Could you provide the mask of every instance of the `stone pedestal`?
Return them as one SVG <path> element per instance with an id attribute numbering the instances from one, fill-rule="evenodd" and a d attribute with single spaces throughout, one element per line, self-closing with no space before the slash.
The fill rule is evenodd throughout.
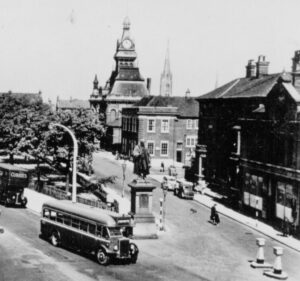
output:
<path id="1" fill-rule="evenodd" d="M 152 205 L 153 191 L 156 187 L 147 180 L 139 179 L 133 181 L 129 184 L 128 184 L 131 189 L 131 214 L 133 215 L 134 223 L 133 231 L 132 235 L 133 235 L 132 239 L 149 239 L 153 238 L 154 239 L 158 238 L 157 233 L 157 229 L 154 216 L 152 213 Z"/>

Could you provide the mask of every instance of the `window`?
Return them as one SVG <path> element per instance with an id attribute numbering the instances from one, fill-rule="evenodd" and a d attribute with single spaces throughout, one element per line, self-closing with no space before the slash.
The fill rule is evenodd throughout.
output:
<path id="1" fill-rule="evenodd" d="M 168 142 L 166 141 L 162 141 L 161 144 L 161 156 L 168 156 Z"/>
<path id="2" fill-rule="evenodd" d="M 48 209 L 44 209 L 44 217 L 49 218 L 50 217 L 50 213 Z"/>
<path id="3" fill-rule="evenodd" d="M 193 120 L 192 119 L 188 119 L 187 122 L 186 128 L 188 129 L 192 129 L 193 127 Z"/>
<path id="4" fill-rule="evenodd" d="M 116 120 L 116 116 L 117 118 L 116 114 L 117 116 L 116 110 L 112 109 L 114 110 L 111 110 L 110 115 L 110 120 L 111 122 Z"/>
<path id="5" fill-rule="evenodd" d="M 95 234 L 96 226 L 93 224 L 89 224 L 88 227 L 88 232 L 92 234 Z"/>
<path id="6" fill-rule="evenodd" d="M 57 214 L 55 211 L 51 211 L 50 214 L 50 219 L 52 220 L 56 220 Z"/>
<path id="7" fill-rule="evenodd" d="M 80 229 L 87 232 L 88 227 L 88 223 L 83 221 L 81 221 L 80 225 Z"/>
<path id="8" fill-rule="evenodd" d="M 135 132 L 136 132 L 136 118 L 133 118 L 132 121 L 132 131 Z"/>
<path id="9" fill-rule="evenodd" d="M 195 147 L 197 143 L 197 136 L 187 136 L 186 139 L 186 147 Z"/>
<path id="10" fill-rule="evenodd" d="M 164 133 L 168 133 L 169 131 L 169 120 L 165 119 L 161 120 L 161 132 Z"/>
<path id="11" fill-rule="evenodd" d="M 153 156 L 155 154 L 154 151 L 154 141 L 148 141 L 147 144 L 147 148 L 150 155 Z"/>
<path id="12" fill-rule="evenodd" d="M 148 124 L 147 131 L 150 132 L 155 132 L 155 119 L 148 119 Z"/>
<path id="13" fill-rule="evenodd" d="M 194 128 L 197 129 L 198 129 L 199 120 L 197 119 L 195 120 L 194 121 Z"/>

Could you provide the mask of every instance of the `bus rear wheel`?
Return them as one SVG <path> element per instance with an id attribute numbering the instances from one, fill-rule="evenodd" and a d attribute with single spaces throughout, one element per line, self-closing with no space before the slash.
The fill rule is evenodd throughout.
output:
<path id="1" fill-rule="evenodd" d="M 110 261 L 110 257 L 107 254 L 104 249 L 100 248 L 96 253 L 96 257 L 97 261 L 100 265 L 108 265 Z"/>
<path id="2" fill-rule="evenodd" d="M 58 247 L 60 242 L 59 233 L 57 231 L 53 231 L 51 236 L 50 237 L 51 244 L 56 247 Z"/>

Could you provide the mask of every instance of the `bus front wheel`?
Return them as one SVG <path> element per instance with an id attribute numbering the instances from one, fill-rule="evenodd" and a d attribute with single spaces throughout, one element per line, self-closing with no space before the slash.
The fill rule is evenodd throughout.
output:
<path id="1" fill-rule="evenodd" d="M 59 245 L 60 240 L 59 235 L 59 233 L 55 231 L 53 232 L 52 233 L 52 234 L 50 238 L 51 244 L 56 247 L 60 246 Z"/>
<path id="2" fill-rule="evenodd" d="M 107 254 L 104 249 L 100 248 L 100 250 L 99 248 L 96 254 L 97 262 L 101 265 L 108 265 L 110 261 L 110 257 Z"/>

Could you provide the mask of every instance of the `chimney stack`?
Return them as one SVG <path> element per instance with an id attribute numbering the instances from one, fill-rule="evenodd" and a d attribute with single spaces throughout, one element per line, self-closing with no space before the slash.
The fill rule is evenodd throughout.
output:
<path id="1" fill-rule="evenodd" d="M 150 95 L 151 89 L 151 78 L 147 78 L 147 85 L 146 86 L 149 93 Z"/>
<path id="2" fill-rule="evenodd" d="M 265 56 L 261 55 L 258 58 L 258 60 L 256 64 L 256 74 L 257 78 L 262 77 L 260 76 L 268 75 L 268 71 L 269 61 L 268 63 L 265 59 Z"/>
<path id="3" fill-rule="evenodd" d="M 300 87 L 300 50 L 296 50 L 295 53 L 294 57 L 292 59 L 292 77 L 293 85 L 296 87 Z"/>
<path id="4" fill-rule="evenodd" d="M 189 89 L 187 89 L 185 93 L 185 98 L 188 99 L 190 98 L 190 93 L 191 93 Z"/>
<path id="5" fill-rule="evenodd" d="M 247 65 L 246 66 L 246 78 L 255 78 L 256 76 L 256 67 L 255 63 L 253 59 L 249 60 Z"/>

